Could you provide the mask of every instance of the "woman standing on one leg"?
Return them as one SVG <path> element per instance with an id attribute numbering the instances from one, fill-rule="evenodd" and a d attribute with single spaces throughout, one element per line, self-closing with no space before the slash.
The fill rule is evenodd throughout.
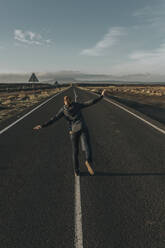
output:
<path id="1" fill-rule="evenodd" d="M 71 99 L 67 96 L 64 97 L 64 103 L 63 107 L 61 107 L 57 114 L 53 117 L 47 122 L 42 125 L 38 125 L 33 128 L 34 130 L 38 130 L 42 128 L 46 127 L 52 124 L 64 116 L 69 123 L 69 128 L 71 137 L 72 145 L 72 154 L 74 167 L 75 171 L 75 175 L 79 175 L 79 163 L 78 159 L 79 145 L 80 137 L 82 140 L 84 145 L 84 149 L 86 157 L 85 165 L 86 165 L 90 174 L 93 175 L 94 173 L 90 165 L 92 161 L 91 155 L 91 151 L 87 127 L 83 118 L 83 116 L 81 112 L 81 109 L 91 106 L 99 101 L 103 98 L 105 91 L 106 90 L 103 90 L 100 97 L 88 101 L 83 103 L 73 102 L 71 102 Z"/>

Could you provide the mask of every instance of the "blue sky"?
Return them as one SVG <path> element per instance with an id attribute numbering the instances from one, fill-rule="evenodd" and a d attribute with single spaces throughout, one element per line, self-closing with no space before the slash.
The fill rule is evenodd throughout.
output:
<path id="1" fill-rule="evenodd" d="M 148 73 L 164 74 L 165 52 L 165 34 L 164 30 L 165 16 L 165 0 L 138 0 L 101 0 L 34 0 L 13 0 L 0 0 L 0 29 L 1 33 L 0 40 L 0 73 L 21 72 L 29 72 L 33 71 L 42 72 L 52 72 L 64 70 L 74 70 L 89 73 L 100 73 L 120 75 L 125 74 Z"/>

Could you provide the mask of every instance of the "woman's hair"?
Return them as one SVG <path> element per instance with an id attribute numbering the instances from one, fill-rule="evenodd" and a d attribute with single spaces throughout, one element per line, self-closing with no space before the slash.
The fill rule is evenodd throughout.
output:
<path id="1" fill-rule="evenodd" d="M 66 96 L 64 96 L 64 101 L 67 100 L 71 101 L 70 97 Z"/>
<path id="2" fill-rule="evenodd" d="M 68 101 L 71 102 L 71 98 L 68 96 L 64 96 L 64 101 Z"/>

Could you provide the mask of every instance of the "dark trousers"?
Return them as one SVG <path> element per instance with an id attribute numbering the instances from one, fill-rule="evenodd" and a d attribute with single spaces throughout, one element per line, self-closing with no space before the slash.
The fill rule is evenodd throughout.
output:
<path id="1" fill-rule="evenodd" d="M 79 170 L 79 161 L 78 157 L 79 151 L 79 144 L 81 140 L 81 142 L 82 149 L 85 153 L 85 160 L 89 161 L 87 162 L 92 162 L 92 155 L 90 142 L 88 130 L 86 128 L 85 130 L 81 130 L 77 132 L 71 134 L 72 151 L 73 165 L 75 170 Z"/>

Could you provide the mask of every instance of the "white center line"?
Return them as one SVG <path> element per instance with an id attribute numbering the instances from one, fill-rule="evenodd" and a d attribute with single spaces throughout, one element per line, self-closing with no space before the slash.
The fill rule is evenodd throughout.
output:
<path id="1" fill-rule="evenodd" d="M 80 182 L 80 178 L 79 176 L 75 176 L 75 248 L 83 248 L 83 239 L 82 222 L 82 216 L 81 203 L 81 199 Z M 77 101 L 77 95 L 75 90 L 74 88 L 75 102 Z"/>
<path id="2" fill-rule="evenodd" d="M 75 102 L 77 102 L 77 98 L 78 96 L 74 88 L 73 92 L 74 91 L 75 98 Z"/>
<path id="3" fill-rule="evenodd" d="M 81 204 L 81 200 L 80 183 L 80 178 L 79 176 L 75 176 L 75 248 L 83 248 L 83 240 L 82 223 L 82 215 Z"/>

